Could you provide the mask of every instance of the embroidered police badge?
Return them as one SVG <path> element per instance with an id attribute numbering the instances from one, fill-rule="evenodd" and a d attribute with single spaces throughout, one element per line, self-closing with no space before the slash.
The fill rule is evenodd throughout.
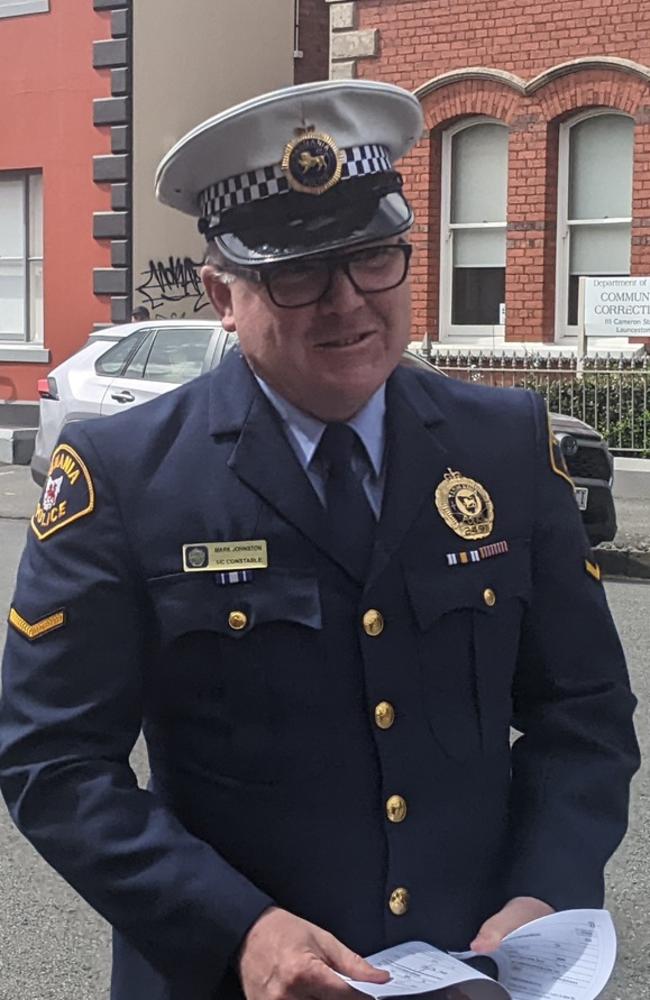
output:
<path id="1" fill-rule="evenodd" d="M 492 531 L 494 524 L 494 509 L 492 501 L 486 489 L 478 482 L 449 468 L 442 481 L 436 489 L 435 496 L 436 507 L 446 524 L 459 536 L 466 539 L 479 539 L 487 537 Z"/>
<path id="2" fill-rule="evenodd" d="M 341 177 L 345 155 L 340 152 L 334 139 L 326 134 L 309 131 L 300 135 L 286 145 L 281 166 L 286 175 L 289 185 L 295 190 L 303 193 L 319 195 L 325 192 L 338 183 Z"/>
<path id="3" fill-rule="evenodd" d="M 53 453 L 46 482 L 35 512 L 31 520 L 31 527 L 39 540 L 43 540 L 62 528 L 93 511 L 95 502 L 94 487 L 88 469 L 76 451 L 67 444 L 62 444 L 57 447 Z"/>

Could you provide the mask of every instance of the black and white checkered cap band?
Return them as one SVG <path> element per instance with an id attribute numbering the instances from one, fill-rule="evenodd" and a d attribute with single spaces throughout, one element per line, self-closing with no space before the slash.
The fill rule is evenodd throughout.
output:
<path id="1" fill-rule="evenodd" d="M 222 214 L 226 211 L 237 206 L 286 193 L 292 190 L 285 173 L 279 164 L 231 177 L 211 186 L 199 194 L 199 201 L 202 217 L 207 219 L 211 226 L 217 225 Z M 384 146 L 372 144 L 356 146 L 341 151 L 346 157 L 342 167 L 341 180 L 368 175 L 388 172 L 392 170 L 388 149 Z"/>

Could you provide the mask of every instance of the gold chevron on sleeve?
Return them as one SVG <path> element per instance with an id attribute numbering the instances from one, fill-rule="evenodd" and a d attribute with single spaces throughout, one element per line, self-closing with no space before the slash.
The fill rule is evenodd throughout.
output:
<path id="1" fill-rule="evenodd" d="M 65 612 L 60 610 L 31 624 L 25 619 L 12 607 L 10 611 L 8 621 L 18 632 L 30 641 L 34 641 L 48 633 L 63 626 L 66 620 Z"/>
<path id="2" fill-rule="evenodd" d="M 588 574 L 598 581 L 602 580 L 601 579 L 601 570 L 599 565 L 588 560 L 585 560 L 585 568 Z"/>

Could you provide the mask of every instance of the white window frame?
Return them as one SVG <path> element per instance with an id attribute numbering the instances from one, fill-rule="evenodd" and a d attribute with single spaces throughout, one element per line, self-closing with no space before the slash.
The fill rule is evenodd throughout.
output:
<path id="1" fill-rule="evenodd" d="M 451 223 L 452 159 L 452 141 L 454 136 L 460 132 L 478 125 L 497 125 L 505 129 L 509 139 L 509 128 L 502 120 L 486 116 L 474 116 L 462 120 L 444 132 L 442 138 L 441 177 L 440 273 L 439 300 L 439 341 L 463 344 L 471 344 L 477 342 L 483 346 L 503 344 L 505 340 L 505 324 L 466 326 L 451 323 L 453 283 L 453 234 L 454 230 L 483 228 L 503 229 L 507 232 L 507 219 L 502 223 L 484 223 L 480 227 L 475 224 Z"/>
<path id="2" fill-rule="evenodd" d="M 24 243 L 24 252 L 22 257 L 9 257 L 3 258 L 11 262 L 23 261 L 25 269 L 25 291 L 23 303 L 24 317 L 24 334 L 18 332 L 14 334 L 0 333 L 0 347 L 23 347 L 27 345 L 43 346 L 43 336 L 34 334 L 31 317 L 31 263 L 43 263 L 44 259 L 43 254 L 33 254 L 30 236 L 30 228 L 32 207 L 30 196 L 30 177 L 35 176 L 41 176 L 41 193 L 43 192 L 42 179 L 42 172 L 38 170 L 24 170 L 22 171 L 0 171 L 0 182 L 4 179 L 22 182 L 24 211 L 23 215 L 25 236 Z M 41 217 L 43 220 L 43 205 L 41 205 Z M 45 324 L 41 323 L 41 330 Z M 43 237 L 41 233 L 41 242 Z"/>
<path id="3" fill-rule="evenodd" d="M 50 7 L 49 0 L 0 0 L 0 18 L 7 18 L 45 12 L 49 12 Z"/>
<path id="4" fill-rule="evenodd" d="M 572 227 L 591 225 L 600 225 L 631 224 L 632 216 L 607 219 L 590 219 L 568 222 L 569 185 L 570 133 L 573 127 L 591 118 L 616 115 L 631 119 L 631 116 L 614 108 L 601 107 L 581 113 L 562 123 L 559 129 L 557 185 L 558 194 L 557 203 L 556 270 L 555 295 L 555 342 L 561 344 L 577 344 L 578 326 L 569 326 L 567 319 L 569 288 L 570 244 L 570 231 Z"/>

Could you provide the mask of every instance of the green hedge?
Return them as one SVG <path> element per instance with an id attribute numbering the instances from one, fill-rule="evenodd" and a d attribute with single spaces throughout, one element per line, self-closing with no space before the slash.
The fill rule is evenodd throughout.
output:
<path id="1" fill-rule="evenodd" d="M 650 457 L 650 388 L 647 374 L 637 374 L 627 371 L 611 375 L 587 372 L 581 380 L 568 372 L 550 380 L 528 373 L 518 384 L 536 390 L 546 397 L 549 409 L 556 412 L 575 416 L 596 428 L 603 436 L 612 450 L 631 450 L 640 457 Z"/>

